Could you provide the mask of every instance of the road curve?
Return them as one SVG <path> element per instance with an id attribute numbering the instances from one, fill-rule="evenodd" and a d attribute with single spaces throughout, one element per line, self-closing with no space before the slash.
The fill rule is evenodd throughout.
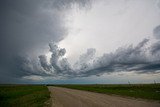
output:
<path id="1" fill-rule="evenodd" d="M 76 90 L 72 89 L 64 88 L 49 86 L 48 88 L 51 93 L 52 107 L 160 107 L 160 103 L 151 101 L 145 101 L 137 99 L 125 98 L 117 96 L 108 95 L 104 94 L 90 92 L 86 91 Z"/>

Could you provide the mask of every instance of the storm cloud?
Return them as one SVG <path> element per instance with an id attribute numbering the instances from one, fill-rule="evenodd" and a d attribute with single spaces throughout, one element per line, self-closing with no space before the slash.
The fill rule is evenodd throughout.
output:
<path id="1" fill-rule="evenodd" d="M 158 26 L 155 28 L 154 27 L 153 34 L 157 39 L 160 39 L 160 25 Z"/>
<path id="2" fill-rule="evenodd" d="M 125 47 L 121 47 L 117 49 L 114 53 L 104 53 L 102 56 L 98 57 L 95 56 L 96 50 L 92 48 L 88 49 L 86 53 L 85 53 L 80 56 L 78 61 L 72 66 L 68 63 L 67 58 L 60 58 L 60 56 L 63 57 L 65 53 L 61 54 L 59 53 L 61 49 L 62 50 L 66 50 L 59 48 L 57 45 L 53 44 L 48 46 L 50 46 L 50 50 L 52 50 L 52 56 L 50 60 L 51 65 L 54 69 L 53 68 L 53 72 L 57 72 L 53 75 L 59 76 L 62 75 L 65 77 L 87 77 L 93 75 L 97 75 L 97 76 L 101 75 L 105 73 L 109 73 L 126 71 L 128 72 L 133 71 L 136 73 L 159 73 L 160 67 L 160 52 L 158 46 L 159 48 L 159 42 L 156 42 L 147 47 L 148 46 L 146 46 L 149 41 L 149 39 L 144 39 L 136 46 L 132 46 L 132 45 Z M 46 67 L 41 66 L 44 68 L 44 69 L 49 66 L 46 64 L 45 63 Z"/>
<path id="3" fill-rule="evenodd" d="M 73 6 L 75 5 L 79 8 L 82 8 L 90 4 L 88 0 L 35 0 L 31 1 L 25 0 L 1 0 L 0 3 L 0 36 L 0 65 L 2 77 L 7 79 L 11 74 L 10 78 L 18 78 L 23 76 L 29 73 L 30 74 L 36 74 L 32 72 L 33 68 L 36 68 L 34 72 L 39 72 L 39 68 L 37 71 L 37 67 L 38 65 L 38 69 L 41 64 L 44 68 L 45 61 L 45 57 L 41 56 L 39 57 L 41 61 L 39 64 L 38 60 L 38 56 L 46 51 L 48 42 L 58 42 L 64 38 L 67 34 L 68 30 L 65 25 L 65 17 Z M 51 69 L 48 67 L 44 69 Z M 28 57 L 30 58 L 26 58 L 26 56 Z M 3 79 L 0 81 L 1 83 Z M 36 64 L 36 67 L 32 67 L 35 66 Z"/>
<path id="4" fill-rule="evenodd" d="M 66 16 L 68 16 L 70 11 L 73 7 L 82 8 L 91 7 L 91 0 L 35 0 L 31 1 L 25 0 L 0 0 L 0 9 L 1 13 L 0 22 L 0 71 L 0 83 L 9 83 L 16 82 L 14 83 L 26 82 L 28 78 L 30 80 L 42 80 L 45 78 L 58 78 L 60 77 L 65 78 L 88 77 L 94 75 L 100 76 L 105 73 L 124 72 L 122 71 L 128 72 L 132 71 L 136 73 L 152 73 L 150 74 L 160 73 L 160 25 L 156 26 L 153 30 L 153 37 L 157 40 L 151 43 L 151 39 L 146 38 L 136 45 L 129 44 L 125 47 L 121 47 L 117 46 L 118 50 L 117 48 L 114 52 L 106 52 L 100 56 L 96 56 L 96 49 L 90 47 L 86 52 L 79 56 L 79 59 L 73 64 L 70 63 L 66 55 L 67 51 L 66 49 L 59 46 L 59 42 L 65 38 L 68 34 L 68 28 L 65 23 L 66 19 Z M 51 53 L 50 57 L 47 56 L 46 53 Z"/>

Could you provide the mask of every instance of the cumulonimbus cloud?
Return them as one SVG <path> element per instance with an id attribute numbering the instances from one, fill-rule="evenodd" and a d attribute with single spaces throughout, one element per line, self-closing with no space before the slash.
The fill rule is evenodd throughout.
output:
<path id="1" fill-rule="evenodd" d="M 53 0 L 37 1 L 35 0 L 31 2 L 27 0 L 15 0 L 13 1 L 9 0 L 5 0 L 0 2 L 1 20 L 1 26 L 2 24 L 0 35 L 1 33 L 0 40 L 0 71 L 2 75 L 0 81 L 5 81 L 12 80 L 12 78 L 23 78 L 31 76 L 54 77 L 62 76 L 63 77 L 85 77 L 93 75 L 100 75 L 106 73 L 118 72 L 125 71 L 134 71 L 137 73 L 159 73 L 160 67 L 160 26 L 154 27 L 153 34 L 157 41 L 146 47 L 147 43 L 151 41 L 149 39 L 145 39 L 136 46 L 120 47 L 114 52 L 108 53 L 104 53 L 102 56 L 98 57 L 95 56 L 96 50 L 92 48 L 88 49 L 85 53 L 80 56 L 78 61 L 72 66 L 68 61 L 68 60 L 65 56 L 67 50 L 63 48 L 58 47 L 57 43 L 63 39 L 67 33 L 67 30 L 64 25 L 64 15 L 67 14 L 67 10 L 71 8 L 75 4 L 80 7 L 84 7 L 89 4 L 90 4 L 90 0 Z M 35 57 L 34 53 L 40 54 L 42 49 L 47 46 L 45 45 L 49 42 L 49 50 L 51 53 L 51 57 L 49 61 L 48 61 L 46 56 L 42 54 Z M 52 39 L 55 43 L 50 43 Z M 34 56 L 27 56 L 28 52 L 29 54 Z"/>
<path id="2" fill-rule="evenodd" d="M 49 44 L 50 50 L 52 53 L 52 55 L 50 59 L 50 64 L 46 61 L 46 57 L 41 59 L 41 56 L 39 57 L 41 62 L 42 59 L 44 59 L 43 63 L 41 63 L 42 68 L 47 71 L 48 71 L 48 67 L 54 69 L 49 69 L 54 71 L 51 72 L 55 72 L 54 75 L 59 76 L 74 77 L 84 77 L 94 75 L 100 75 L 106 73 L 118 72 L 122 71 L 126 71 L 130 72 L 131 71 L 135 71 L 135 73 L 159 73 L 160 67 L 160 48 L 159 40 L 149 46 L 146 46 L 149 41 L 150 43 L 149 39 L 143 39 L 137 46 L 133 46 L 131 45 L 127 47 L 121 47 L 117 49 L 114 53 L 104 53 L 102 56 L 98 57 L 95 56 L 96 50 L 92 48 L 88 49 L 86 53 L 82 54 L 79 58 L 79 60 L 73 65 L 75 66 L 71 66 L 67 60 L 67 58 L 62 58 L 65 54 L 66 50 L 59 47 L 54 43 L 55 44 Z M 156 31 L 156 37 L 158 32 L 160 31 Z"/>
<path id="3" fill-rule="evenodd" d="M 133 71 L 136 73 L 160 73 L 160 45 L 160 41 L 157 37 L 159 34 L 157 30 L 156 29 L 156 33 L 154 29 L 153 34 L 157 40 L 157 41 L 148 45 L 149 39 L 145 39 L 141 41 L 138 45 L 134 46 L 130 45 L 126 47 L 120 47 L 113 53 L 114 52 L 108 53 L 104 53 L 102 56 L 98 57 L 95 56 L 96 50 L 93 48 L 88 49 L 86 53 L 82 54 L 73 66 L 69 63 L 67 58 L 65 57 L 66 51 L 66 49 L 64 48 L 59 47 L 56 43 L 49 43 L 49 50 L 51 53 L 51 58 L 47 62 L 47 57 L 44 55 L 40 55 L 38 61 L 34 61 L 26 57 L 22 57 L 17 61 L 21 63 L 20 67 L 21 71 L 25 72 L 25 73 L 22 77 L 35 75 L 47 77 L 64 77 L 68 78 L 83 77 L 87 77 L 92 75 L 96 75 L 98 76 L 105 73 L 109 73 L 125 71 L 128 72 Z"/>

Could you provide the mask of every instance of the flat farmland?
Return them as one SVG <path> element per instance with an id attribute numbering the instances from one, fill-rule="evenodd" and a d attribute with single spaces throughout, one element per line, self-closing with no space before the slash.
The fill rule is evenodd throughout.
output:
<path id="1" fill-rule="evenodd" d="M 73 85 L 69 84 L 65 85 L 57 85 L 49 84 L 48 86 L 42 85 L 0 85 L 0 107 L 50 107 L 48 106 L 56 107 L 87 107 L 118 107 L 160 107 L 160 84 L 107 84 L 101 84 L 83 85 L 85 84 L 79 85 Z"/>
<path id="2" fill-rule="evenodd" d="M 45 103 L 50 97 L 50 92 L 49 92 L 47 87 L 42 85 L 0 85 L 0 107 L 43 107 Z"/>

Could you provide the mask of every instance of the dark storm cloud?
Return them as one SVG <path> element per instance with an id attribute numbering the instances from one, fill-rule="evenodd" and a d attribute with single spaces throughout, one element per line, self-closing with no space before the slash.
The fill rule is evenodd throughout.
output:
<path id="1" fill-rule="evenodd" d="M 78 70 L 82 70 L 82 71 L 88 68 L 93 61 L 95 56 L 96 50 L 92 48 L 86 50 L 88 51 L 80 56 L 78 61 L 74 64 L 74 68 L 76 68 Z"/>
<path id="2" fill-rule="evenodd" d="M 152 45 L 151 50 L 152 54 L 156 54 L 159 53 L 160 49 L 160 41 L 156 42 L 156 43 Z"/>
<path id="3" fill-rule="evenodd" d="M 32 74 L 37 74 L 33 72 L 39 72 L 39 69 L 37 69 L 40 64 L 33 60 L 37 60 L 39 54 L 44 52 L 48 43 L 53 41 L 57 42 L 63 39 L 67 34 L 67 29 L 64 25 L 65 15 L 67 15 L 69 10 L 70 9 L 71 9 L 73 5 L 77 5 L 80 9 L 80 7 L 84 7 L 89 4 L 90 0 L 32 0 L 34 1 L 26 0 L 1 0 L 0 3 L 0 60 L 0 70 L 1 74 L 12 75 L 9 77 L 15 77 L 17 78 L 27 74 L 27 75 Z M 44 58 L 41 57 L 41 65 L 43 65 Z M 30 56 L 30 59 L 26 58 L 26 56 Z M 38 71 L 31 72 L 33 71 L 33 69 Z M 18 66 L 23 66 L 21 67 L 16 67 Z M 23 57 L 18 57 L 21 56 Z"/>
<path id="4" fill-rule="evenodd" d="M 157 42 L 153 44 L 152 43 L 151 49 L 151 53 L 155 55 L 153 56 L 159 57 L 160 53 L 160 25 L 158 25 L 158 26 L 154 28 L 153 33 L 154 36 L 157 40 Z"/>
<path id="5" fill-rule="evenodd" d="M 48 58 L 44 55 L 40 55 L 39 57 L 40 63 L 44 70 L 49 71 L 53 68 L 48 64 L 47 59 Z"/>
<path id="6" fill-rule="evenodd" d="M 160 53 L 159 48 L 156 48 L 159 46 L 158 42 L 154 43 L 149 47 L 146 47 L 146 46 L 149 41 L 149 39 L 145 39 L 141 42 L 136 46 L 135 47 L 131 45 L 125 48 L 123 47 L 117 49 L 114 53 L 104 54 L 100 57 L 95 57 L 96 50 L 92 48 L 87 50 L 87 52 L 83 54 L 79 57 L 79 60 L 75 63 L 73 67 L 71 67 L 67 60 L 68 59 L 63 60 L 64 58 L 61 60 L 59 56 L 63 57 L 64 53 L 63 55 L 59 54 L 61 55 L 58 54 L 61 49 L 56 44 L 52 44 L 52 49 L 50 45 L 50 50 L 52 50 L 51 64 L 54 69 L 51 71 L 56 73 L 53 75 L 67 77 L 69 78 L 74 77 L 87 77 L 92 75 L 96 75 L 98 76 L 102 74 L 107 73 L 117 72 L 126 71 L 131 72 L 129 71 L 134 71 L 137 73 L 158 73 L 160 69 Z M 55 54 L 57 55 L 59 55 L 54 58 Z M 53 59 L 57 61 L 52 61 Z M 61 64 L 61 65 L 59 64 L 60 62 Z M 54 46 L 54 50 L 53 48 Z"/>
<path id="7" fill-rule="evenodd" d="M 160 39 L 160 25 L 156 27 L 153 31 L 154 36 L 158 39 Z"/>
<path id="8" fill-rule="evenodd" d="M 83 77 L 87 77 L 92 75 L 96 75 L 99 76 L 105 73 L 109 73 L 125 71 L 129 72 L 131 71 L 135 71 L 135 73 L 159 73 L 160 67 L 160 60 L 159 41 L 155 42 L 148 46 L 147 45 L 149 41 L 150 43 L 149 39 L 143 39 L 138 45 L 134 46 L 131 45 L 127 47 L 121 47 L 117 49 L 114 53 L 107 53 L 109 54 L 104 53 L 102 56 L 98 57 L 95 56 L 96 50 L 92 48 L 88 49 L 84 54 L 80 55 L 79 59 L 72 67 L 70 64 L 67 59 L 66 57 L 65 59 L 66 50 L 65 48 L 61 48 L 56 44 L 58 43 L 49 43 L 49 50 L 51 53 L 51 57 L 48 62 L 47 59 L 45 55 L 40 55 L 39 57 L 39 61 L 37 62 L 28 58 L 27 56 L 23 57 L 19 57 L 19 58 L 16 64 L 19 65 L 19 71 L 24 72 L 21 76 L 22 77 L 27 77 L 25 76 L 31 77 L 34 75 L 46 77 L 63 77 L 68 78 Z"/>
<path id="9" fill-rule="evenodd" d="M 117 72 L 122 71 L 141 71 L 138 69 L 143 67 L 142 65 L 146 64 L 150 61 L 147 58 L 146 54 L 145 56 L 145 49 L 143 49 L 145 45 L 149 40 L 148 39 L 144 39 L 144 40 L 137 45 L 138 46 L 133 47 L 132 45 L 127 48 L 121 48 L 117 49 L 115 53 L 104 54 L 104 55 L 95 59 L 91 65 L 93 65 L 85 71 L 87 72 L 81 72 L 83 73 L 79 75 L 85 76 L 94 75 L 99 75 L 105 73 Z M 145 69 L 141 69 L 142 72 Z"/>
<path id="10" fill-rule="evenodd" d="M 69 69 L 69 65 L 67 64 L 69 64 L 66 58 L 65 60 L 63 57 L 65 55 L 66 51 L 64 48 L 60 48 L 54 43 L 50 43 L 49 46 L 50 46 L 50 50 L 52 54 L 51 55 L 50 62 L 54 69 L 54 70 L 57 74 L 62 73 L 65 71 L 68 71 Z"/>

